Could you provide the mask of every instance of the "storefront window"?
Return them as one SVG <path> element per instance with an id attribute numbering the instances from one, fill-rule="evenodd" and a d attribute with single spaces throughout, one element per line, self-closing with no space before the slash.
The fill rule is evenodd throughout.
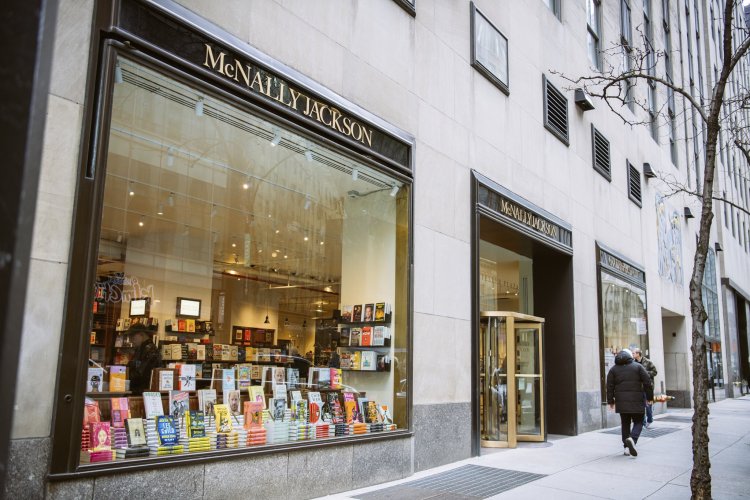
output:
<path id="1" fill-rule="evenodd" d="M 647 323 L 647 307 L 645 287 L 645 276 L 641 270 L 599 248 L 600 313 L 601 343 L 603 353 L 602 376 L 602 390 L 604 395 L 607 374 L 614 365 L 616 356 L 623 348 L 631 349 L 640 348 L 647 357 L 649 356 L 648 328 Z"/>
<path id="2" fill-rule="evenodd" d="M 193 453 L 388 432 L 408 427 L 407 385 L 408 231 L 410 186 L 354 158 L 122 57 L 115 71 L 96 277 L 91 326 L 81 462 L 124 460 L 135 457 Z"/>

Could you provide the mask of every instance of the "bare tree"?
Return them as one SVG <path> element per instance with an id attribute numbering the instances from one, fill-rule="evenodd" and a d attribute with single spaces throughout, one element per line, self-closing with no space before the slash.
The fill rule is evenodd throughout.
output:
<path id="1" fill-rule="evenodd" d="M 659 62 L 672 54 L 655 50 L 651 44 L 652 36 L 638 29 L 642 43 L 638 46 L 625 38 L 602 53 L 605 60 L 604 69 L 585 76 L 572 76 L 553 71 L 576 87 L 582 87 L 588 94 L 605 102 L 611 111 L 628 124 L 652 124 L 660 110 L 654 110 L 651 89 L 660 88 L 668 94 L 681 96 L 687 107 L 702 125 L 704 165 L 702 182 L 697 174 L 694 188 L 667 182 L 673 190 L 689 194 L 700 200 L 701 209 L 697 247 L 693 259 L 693 269 L 689 286 L 690 307 L 692 322 L 693 405 L 692 431 L 693 467 L 691 477 L 692 499 L 711 499 L 711 482 L 708 443 L 708 378 L 704 324 L 708 317 L 702 300 L 702 285 L 712 223 L 714 218 L 713 203 L 715 199 L 727 200 L 715 193 L 714 186 L 717 154 L 721 147 L 737 146 L 750 161 L 750 144 L 742 130 L 722 120 L 723 107 L 745 109 L 750 105 L 750 94 L 738 95 L 737 90 L 727 93 L 728 85 L 750 46 L 750 38 L 743 19 L 734 17 L 736 10 L 742 10 L 741 0 L 725 0 L 721 17 L 709 21 L 720 25 L 721 57 L 717 62 L 717 69 L 709 99 L 703 99 L 700 88 L 695 92 L 690 88 L 675 84 L 669 72 L 658 74 Z M 629 113 L 623 113 L 623 106 L 642 109 L 648 118 L 640 121 L 634 120 Z M 634 95 L 634 87 L 640 83 L 646 84 L 647 99 L 638 100 Z M 724 126 L 728 131 L 728 144 L 720 144 L 720 132 Z M 730 100 L 734 100 L 734 106 L 727 106 Z M 694 28 L 688 25 L 688 33 Z"/>

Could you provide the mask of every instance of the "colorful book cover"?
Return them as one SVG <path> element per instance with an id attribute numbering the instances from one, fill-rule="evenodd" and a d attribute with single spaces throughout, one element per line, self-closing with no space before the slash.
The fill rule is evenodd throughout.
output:
<path id="1" fill-rule="evenodd" d="M 174 374 L 173 370 L 159 370 L 159 391 L 169 391 L 174 390 Z"/>
<path id="2" fill-rule="evenodd" d="M 90 367 L 88 370 L 87 386 L 86 391 L 89 392 L 103 392 L 103 376 L 104 372 L 103 368 L 94 367 Z"/>
<path id="3" fill-rule="evenodd" d="M 263 421 L 262 417 L 264 406 L 261 402 L 255 401 L 248 401 L 244 403 L 244 425 L 245 429 L 258 428 L 263 428 Z"/>
<path id="4" fill-rule="evenodd" d="M 186 427 L 188 438 L 201 438 L 206 437 L 205 420 L 204 414 L 202 411 L 190 410 L 186 415 Z"/>
<path id="5" fill-rule="evenodd" d="M 223 404 L 228 406 L 231 416 L 237 416 L 241 414 L 240 394 L 240 390 L 237 389 L 223 393 Z"/>
<path id="6" fill-rule="evenodd" d="M 286 384 L 276 384 L 273 388 L 273 395 L 274 399 L 281 399 L 286 400 L 287 398 L 287 388 Z"/>
<path id="7" fill-rule="evenodd" d="M 206 346 L 202 344 L 197 344 L 196 347 L 196 360 L 201 361 L 205 361 L 206 359 Z"/>
<path id="8" fill-rule="evenodd" d="M 235 372 L 233 368 L 228 369 L 222 369 L 222 392 L 225 393 L 232 391 L 236 389 L 235 378 Z"/>
<path id="9" fill-rule="evenodd" d="M 158 439 L 161 446 L 173 446 L 179 444 L 179 434 L 176 428 L 174 417 L 162 415 L 156 417 L 156 427 Z"/>
<path id="10" fill-rule="evenodd" d="M 353 351 L 351 354 L 351 369 L 354 370 L 360 370 L 361 368 L 361 351 Z"/>
<path id="11" fill-rule="evenodd" d="M 303 399 L 302 396 L 302 392 L 299 390 L 292 390 L 294 391 L 290 391 L 291 397 L 292 402 L 298 401 Z"/>
<path id="12" fill-rule="evenodd" d="M 228 406 L 223 404 L 216 404 L 214 407 L 214 411 L 216 422 L 216 426 L 217 432 L 224 433 L 228 433 L 232 431 L 231 415 Z"/>
<path id="13" fill-rule="evenodd" d="M 125 420 L 125 426 L 127 433 L 128 445 L 131 447 L 145 446 L 147 445 L 145 429 L 144 430 L 143 419 L 139 418 L 129 418 Z"/>
<path id="14" fill-rule="evenodd" d="M 109 422 L 96 422 L 89 425 L 90 445 L 90 449 L 97 450 L 111 450 L 111 430 Z"/>
<path id="15" fill-rule="evenodd" d="M 182 391 L 170 391 L 169 396 L 169 414 L 177 421 L 181 421 L 184 417 L 185 413 L 189 410 L 189 393 Z"/>
<path id="16" fill-rule="evenodd" d="M 101 421 L 101 414 L 98 401 L 86 398 L 84 404 L 83 429 L 89 430 L 89 424 L 92 423 Z"/>
<path id="17" fill-rule="evenodd" d="M 366 326 L 361 329 L 360 345 L 368 347 L 372 345 L 372 327 Z"/>
<path id="18" fill-rule="evenodd" d="M 340 423 L 344 423 L 344 413 L 339 396 L 338 392 L 330 392 L 327 396 L 327 412 L 324 408 L 324 412 L 329 419 L 329 421 L 335 424 Z"/>
<path id="19" fill-rule="evenodd" d="M 301 399 L 299 400 L 293 401 L 291 406 L 292 412 L 292 420 L 305 425 L 308 421 L 308 401 Z"/>
<path id="20" fill-rule="evenodd" d="M 362 328 L 354 327 L 356 328 L 351 328 L 350 341 L 350 345 L 353 346 L 360 346 L 360 341 L 362 332 Z"/>
<path id="21" fill-rule="evenodd" d="M 385 304 L 384 302 L 380 302 L 375 304 L 375 308 L 374 321 L 379 322 L 384 322 L 385 320 Z"/>
<path id="22" fill-rule="evenodd" d="M 362 351 L 360 355 L 361 359 L 361 365 L 360 370 L 365 371 L 376 371 L 376 357 L 377 355 L 375 351 Z"/>
<path id="23" fill-rule="evenodd" d="M 257 402 L 261 404 L 263 409 L 267 408 L 265 402 L 265 397 L 263 389 L 261 386 L 250 386 L 248 390 L 249 392 L 249 399 L 252 401 Z"/>
<path id="24" fill-rule="evenodd" d="M 262 377 L 262 367 L 263 366 L 254 364 L 255 365 L 251 365 L 251 379 L 254 380 L 260 380 Z"/>
<path id="25" fill-rule="evenodd" d="M 392 424 L 393 420 L 388 405 L 380 405 L 376 408 L 378 408 L 378 412 L 380 420 L 385 424 Z"/>
<path id="26" fill-rule="evenodd" d="M 241 390 L 251 385 L 251 365 L 237 365 L 237 376 L 238 386 Z"/>
<path id="27" fill-rule="evenodd" d="M 342 322 L 349 322 L 353 321 L 352 316 L 353 318 L 353 306 L 351 305 L 343 305 L 342 307 L 341 318 Z"/>
<path id="28" fill-rule="evenodd" d="M 205 389 L 197 391 L 199 408 L 204 414 L 204 416 L 209 415 L 213 415 L 213 408 L 217 401 L 217 394 L 215 389 Z"/>
<path id="29" fill-rule="evenodd" d="M 349 424 L 356 421 L 356 401 L 344 401 L 345 422 Z"/>
<path id="30" fill-rule="evenodd" d="M 187 319 L 186 322 L 186 331 L 189 332 L 195 332 L 196 330 L 195 320 L 193 319 Z"/>
<path id="31" fill-rule="evenodd" d="M 126 366 L 114 365 L 109 367 L 110 372 L 109 381 L 109 388 L 110 392 L 126 392 Z"/>
<path id="32" fill-rule="evenodd" d="M 127 397 L 121 398 L 111 398 L 111 414 L 112 426 L 118 428 L 124 427 L 126 419 L 130 418 L 129 403 Z"/>
<path id="33" fill-rule="evenodd" d="M 164 414 L 163 404 L 162 401 L 161 393 L 157 392 L 144 392 L 142 395 L 144 407 L 145 414 L 146 418 L 153 418 Z"/>
<path id="34" fill-rule="evenodd" d="M 351 329 L 348 327 L 342 327 L 339 334 L 339 345 L 342 346 L 350 346 L 350 339 Z"/>
<path id="35" fill-rule="evenodd" d="M 359 421 L 367 423 L 366 417 L 367 411 L 368 399 L 365 397 L 359 397 L 358 399 Z"/>
<path id="36" fill-rule="evenodd" d="M 352 317 L 352 322 L 361 322 L 362 320 L 362 304 L 358 304 L 353 306 Z"/>
<path id="37" fill-rule="evenodd" d="M 312 401 L 308 401 L 308 419 L 310 424 L 316 425 L 320 422 L 321 412 L 321 404 L 317 402 Z"/>
<path id="38" fill-rule="evenodd" d="M 286 375 L 284 367 L 273 367 L 273 386 L 280 384 L 285 384 L 286 380 Z"/>
<path id="39" fill-rule="evenodd" d="M 385 333 L 384 335 L 385 327 L 383 326 L 376 326 L 373 328 L 372 343 L 373 346 L 384 346 L 385 342 Z"/>
<path id="40" fill-rule="evenodd" d="M 342 370 L 339 368 L 330 368 L 330 387 L 333 389 L 340 389 L 343 383 L 343 379 Z"/>
<path id="41" fill-rule="evenodd" d="M 178 319 L 177 321 L 178 327 L 178 331 L 182 332 L 186 332 L 187 330 L 187 324 L 185 319 Z"/>
<path id="42" fill-rule="evenodd" d="M 351 352 L 349 351 L 342 351 L 340 354 L 340 368 L 343 370 L 350 370 L 351 368 Z"/>
<path id="43" fill-rule="evenodd" d="M 379 423 L 379 415 L 377 405 L 375 401 L 367 401 L 366 418 L 366 423 Z"/>
<path id="44" fill-rule="evenodd" d="M 178 380 L 179 390 L 184 391 L 192 391 L 196 390 L 196 364 L 179 364 L 179 376 Z"/>
<path id="45" fill-rule="evenodd" d="M 374 316 L 375 308 L 374 304 L 370 303 L 371 304 L 365 304 L 363 307 L 363 312 L 362 321 L 366 322 L 370 322 L 374 321 Z"/>

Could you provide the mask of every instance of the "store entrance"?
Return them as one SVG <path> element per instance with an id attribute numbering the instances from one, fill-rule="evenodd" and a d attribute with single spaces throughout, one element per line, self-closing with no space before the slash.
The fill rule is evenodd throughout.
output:
<path id="1" fill-rule="evenodd" d="M 481 443 L 482 448 L 515 448 L 517 441 L 541 441 L 545 440 L 544 383 L 542 356 L 542 334 L 543 318 L 510 312 L 494 311 L 480 313 L 480 396 L 479 400 L 481 417 L 480 423 Z"/>

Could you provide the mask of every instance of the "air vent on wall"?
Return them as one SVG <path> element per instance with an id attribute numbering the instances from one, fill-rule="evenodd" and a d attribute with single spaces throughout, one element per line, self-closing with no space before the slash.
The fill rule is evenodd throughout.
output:
<path id="1" fill-rule="evenodd" d="M 642 206 L 642 196 L 640 172 L 631 164 L 627 161 L 628 177 L 628 193 L 629 197 L 634 203 L 640 207 Z"/>
<path id="2" fill-rule="evenodd" d="M 593 168 L 609 181 L 611 180 L 610 142 L 592 125 L 592 136 Z"/>
<path id="3" fill-rule="evenodd" d="M 545 127 L 567 145 L 569 145 L 568 134 L 568 110 L 566 97 L 545 78 L 547 77 L 543 75 L 544 97 L 544 119 Z"/>

